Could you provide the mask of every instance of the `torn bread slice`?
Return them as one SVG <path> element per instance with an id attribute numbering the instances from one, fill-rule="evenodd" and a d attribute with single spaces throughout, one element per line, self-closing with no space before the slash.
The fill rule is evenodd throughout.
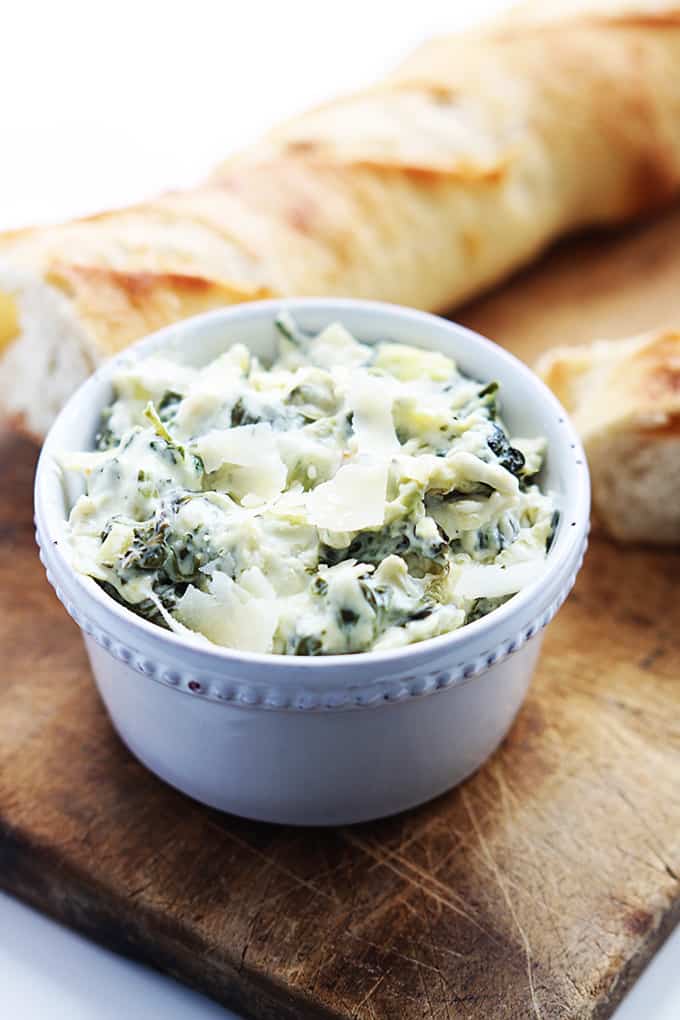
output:
<path id="1" fill-rule="evenodd" d="M 0 266 L 0 407 L 17 429 L 36 438 L 42 437 L 69 396 L 93 370 L 99 360 L 83 325 L 67 297 L 55 287 L 46 282 L 38 273 L 7 266 Z"/>
<path id="2" fill-rule="evenodd" d="M 17 428 L 40 441 L 71 394 L 103 360 L 128 346 L 131 342 L 177 320 L 239 301 L 271 296 L 257 275 L 251 287 L 241 287 L 208 271 L 206 251 L 190 272 L 184 272 L 176 252 L 160 266 L 158 257 L 153 271 L 140 268 L 133 257 L 118 257 L 116 266 L 107 265 L 105 258 L 92 259 L 88 265 L 33 248 L 28 258 L 17 245 L 11 261 L 0 246 L 0 418 L 7 418 Z M 80 235 L 78 224 L 63 228 L 65 250 L 75 249 Z M 222 270 L 231 269 L 228 256 L 235 246 L 224 243 L 222 253 Z"/>
<path id="3" fill-rule="evenodd" d="M 597 515 L 610 534 L 620 540 L 659 543 L 680 543 L 680 332 L 655 332 L 619 341 L 599 341 L 584 347 L 558 347 L 544 354 L 535 368 L 568 410 L 582 438 L 589 461 L 593 490 L 593 500 Z"/>

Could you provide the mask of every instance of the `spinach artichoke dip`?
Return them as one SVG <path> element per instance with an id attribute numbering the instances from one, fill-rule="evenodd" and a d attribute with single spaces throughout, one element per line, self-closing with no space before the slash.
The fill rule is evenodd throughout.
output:
<path id="1" fill-rule="evenodd" d="M 304 334 L 287 314 L 277 318 L 278 354 L 266 367 L 238 343 L 202 369 L 185 364 L 176 356 L 153 355 L 116 372 L 113 401 L 103 414 L 95 451 L 63 455 L 62 467 L 82 474 L 85 490 L 73 507 L 67 528 L 74 568 L 96 580 L 107 593 L 140 616 L 179 633 L 194 632 L 219 645 L 235 649 L 298 655 L 322 655 L 394 648 L 449 632 L 492 611 L 542 573 L 557 520 L 555 502 L 534 481 L 544 457 L 544 439 L 510 438 L 500 416 L 498 385 L 468 378 L 443 354 L 392 342 L 364 345 L 336 322 L 315 336 Z"/>

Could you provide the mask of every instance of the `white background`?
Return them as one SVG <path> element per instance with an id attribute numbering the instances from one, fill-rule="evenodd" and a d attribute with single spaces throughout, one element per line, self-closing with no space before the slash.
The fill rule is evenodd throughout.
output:
<path id="1" fill-rule="evenodd" d="M 398 0 L 285 0 L 119 0 L 106 4 L 92 0 L 0 0 L 0 228 L 52 221 L 143 198 L 163 189 L 192 183 L 229 152 L 256 139 L 269 125 L 323 99 L 371 80 L 417 42 L 435 32 L 451 30 L 506 6 L 503 0 L 418 0 L 408 3 Z M 0 1016 L 5 1020 L 90 1020 L 199 1020 L 230 1016 L 224 1010 L 168 980 L 109 954 L 0 894 Z M 677 1020 L 680 1015 L 680 932 L 659 955 L 617 1014 L 617 1020 Z"/>

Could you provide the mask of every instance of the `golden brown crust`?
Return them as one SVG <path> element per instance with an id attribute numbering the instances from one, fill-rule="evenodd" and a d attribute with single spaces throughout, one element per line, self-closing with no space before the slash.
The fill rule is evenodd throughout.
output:
<path id="1" fill-rule="evenodd" d="M 96 266 L 61 265 L 57 263 L 51 266 L 45 279 L 71 298 L 78 317 L 97 338 L 99 346 L 106 354 L 115 353 L 143 335 L 186 317 L 240 301 L 269 296 L 267 290 L 243 292 L 200 276 L 168 272 L 164 273 L 143 271 L 123 272 Z"/>
<path id="2" fill-rule="evenodd" d="M 539 361 L 536 369 L 573 417 L 586 445 L 591 437 L 605 430 L 635 429 L 652 435 L 675 434 L 677 420 L 680 416 L 680 331 L 664 331 L 619 341 L 599 341 L 587 346 L 557 348 L 547 352 Z"/>
<path id="3" fill-rule="evenodd" d="M 680 332 L 668 331 L 652 337 L 648 342 L 640 344 L 631 354 L 629 362 L 622 366 L 614 378 L 615 382 L 627 383 L 633 405 L 637 407 L 642 414 L 661 408 L 666 415 L 680 413 Z"/>
<path id="4" fill-rule="evenodd" d="M 338 294 L 377 298 L 441 310 L 481 290 L 530 259 L 558 235 L 585 225 L 618 222 L 668 201 L 680 188 L 680 7 L 620 4 L 600 16 L 576 16 L 557 26 L 520 18 L 455 38 L 438 39 L 420 48 L 384 81 L 363 92 L 323 106 L 282 126 L 253 148 L 221 165 L 201 187 L 64 225 L 0 236 L 0 256 L 42 275 L 68 295 L 96 350 L 107 354 L 167 322 L 219 305 L 271 295 Z"/>
<path id="5" fill-rule="evenodd" d="M 500 25 L 514 27 L 532 24 L 538 27 L 543 25 L 554 26 L 555 21 L 577 19 L 584 23 L 603 23 L 637 27 L 660 27 L 680 24 L 680 7 L 675 0 L 530 0 L 514 5 L 506 15 L 497 20 Z"/>

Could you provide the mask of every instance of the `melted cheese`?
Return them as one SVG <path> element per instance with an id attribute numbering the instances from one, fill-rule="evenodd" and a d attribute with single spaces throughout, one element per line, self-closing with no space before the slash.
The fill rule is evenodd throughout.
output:
<path id="1" fill-rule="evenodd" d="M 378 348 L 378 352 L 375 362 L 376 367 L 403 381 L 422 379 L 440 382 L 444 382 L 450 379 L 455 370 L 455 366 L 452 360 L 439 352 L 426 350 L 402 344 L 390 343 L 381 343 Z"/>
<path id="2" fill-rule="evenodd" d="M 310 355 L 314 364 L 327 369 L 332 369 L 338 366 L 355 366 L 363 364 L 367 359 L 367 351 L 366 346 L 357 342 L 343 325 L 339 323 L 333 323 L 324 329 L 310 344 Z"/>

